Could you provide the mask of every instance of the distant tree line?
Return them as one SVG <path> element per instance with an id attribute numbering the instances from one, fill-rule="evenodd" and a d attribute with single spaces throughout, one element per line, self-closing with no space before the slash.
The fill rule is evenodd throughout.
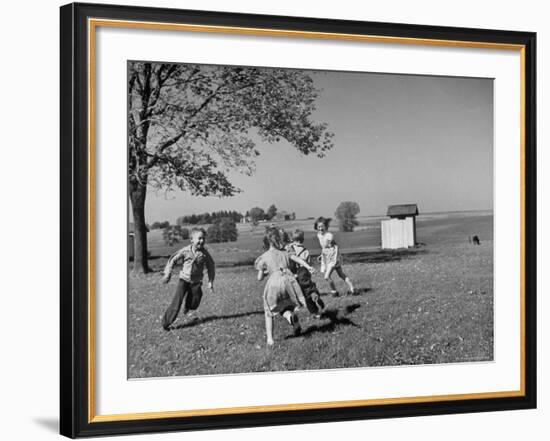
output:
<path id="1" fill-rule="evenodd" d="M 231 219 L 235 223 L 240 222 L 243 217 L 243 215 L 237 211 L 219 211 L 210 213 L 206 212 L 201 214 L 194 214 L 183 216 L 177 217 L 176 224 L 181 226 L 186 225 L 197 225 L 214 224 L 224 219 Z"/>
<path id="2" fill-rule="evenodd" d="M 191 225 L 210 225 L 219 224 L 224 219 L 231 219 L 234 223 L 238 223 L 245 219 L 256 224 L 260 221 L 267 221 L 271 220 L 277 215 L 278 211 L 275 205 L 273 204 L 266 210 L 259 207 L 254 207 L 247 211 L 245 215 L 235 210 L 225 210 L 213 212 L 211 213 L 207 212 L 196 214 L 181 216 L 176 219 L 176 225 L 180 226 Z M 163 229 L 171 227 L 169 221 L 156 221 L 151 225 L 151 229 Z"/>
<path id="3" fill-rule="evenodd" d="M 164 222 L 155 221 L 150 227 L 151 230 L 160 229 L 164 229 L 170 227 L 170 225 L 169 221 L 162 221 Z"/>
<path id="4" fill-rule="evenodd" d="M 261 221 L 269 221 L 274 219 L 277 215 L 279 213 L 277 207 L 273 204 L 265 211 L 260 207 L 254 207 L 247 211 L 245 215 L 246 219 L 256 225 Z M 283 211 L 282 214 L 289 219 L 285 220 L 294 220 L 296 217 L 295 213 L 287 213 Z"/>

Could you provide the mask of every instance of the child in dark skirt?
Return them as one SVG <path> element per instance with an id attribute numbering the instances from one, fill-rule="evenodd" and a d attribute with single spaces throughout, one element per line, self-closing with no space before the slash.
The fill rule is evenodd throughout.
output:
<path id="1" fill-rule="evenodd" d="M 325 307 L 324 303 L 320 296 L 319 292 L 315 283 L 313 282 L 311 272 L 305 267 L 297 264 L 291 265 L 291 270 L 296 274 L 296 278 L 305 298 L 308 311 L 318 317 Z M 310 254 L 308 249 L 303 245 L 304 239 L 304 232 L 297 228 L 292 235 L 292 242 L 286 246 L 288 252 L 300 258 L 309 264 L 310 260 Z"/>

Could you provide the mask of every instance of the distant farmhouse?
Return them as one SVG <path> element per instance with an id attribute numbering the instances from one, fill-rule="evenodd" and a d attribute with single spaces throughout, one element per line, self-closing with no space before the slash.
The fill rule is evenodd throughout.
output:
<path id="1" fill-rule="evenodd" d="M 413 247 L 416 243 L 416 216 L 419 214 L 417 204 L 402 204 L 400 205 L 390 205 L 387 211 L 387 215 L 391 219 L 381 220 L 382 249 L 393 249 Z"/>
<path id="2" fill-rule="evenodd" d="M 287 213 L 289 212 L 283 210 L 276 213 L 276 214 L 272 219 L 272 221 L 286 221 L 295 220 L 296 216 L 295 217 L 295 213 Z"/>

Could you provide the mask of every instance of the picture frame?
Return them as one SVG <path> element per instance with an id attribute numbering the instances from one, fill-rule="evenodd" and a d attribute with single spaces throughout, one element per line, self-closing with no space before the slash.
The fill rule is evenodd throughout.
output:
<path id="1" fill-rule="evenodd" d="M 535 33 L 492 30 L 290 17 L 74 3 L 60 8 L 60 289 L 60 434 L 71 438 L 93 436 L 306 423 L 535 408 L 536 404 L 536 39 Z M 257 405 L 185 409 L 167 407 L 146 412 L 124 411 L 104 414 L 96 410 L 99 394 L 97 335 L 99 324 L 107 319 L 99 314 L 96 300 L 97 254 L 101 239 L 96 227 L 96 216 L 103 203 L 96 189 L 107 172 L 99 167 L 96 145 L 101 127 L 96 124 L 98 85 L 95 78 L 102 47 L 96 44 L 97 31 L 105 27 L 155 32 L 212 34 L 221 39 L 225 37 L 314 40 L 320 44 L 333 42 L 437 48 L 442 51 L 452 48 L 511 52 L 519 57 L 519 108 L 515 110 L 519 116 L 518 163 L 518 212 L 513 213 L 519 223 L 517 256 L 519 285 L 506 288 L 518 305 L 518 357 L 513 360 L 519 373 L 518 387 L 513 389 L 420 395 L 384 396 L 365 398 L 361 396 L 338 400 L 297 401 L 264 405 L 259 397 Z"/>

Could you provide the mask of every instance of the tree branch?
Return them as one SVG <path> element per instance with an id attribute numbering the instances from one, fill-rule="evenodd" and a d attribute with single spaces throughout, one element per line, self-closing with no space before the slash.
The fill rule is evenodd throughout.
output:
<path id="1" fill-rule="evenodd" d="M 156 165 L 159 159 L 159 155 L 163 153 L 166 149 L 174 144 L 180 140 L 187 132 L 189 126 L 189 122 L 209 104 L 219 92 L 223 87 L 223 85 L 219 85 L 214 92 L 210 94 L 196 110 L 190 115 L 185 124 L 183 129 L 179 133 L 174 136 L 163 142 L 155 149 L 157 153 L 155 153 L 153 158 L 149 162 L 147 166 L 148 169 Z"/>
<path id="2" fill-rule="evenodd" d="M 168 84 L 167 82 L 165 85 L 167 87 L 172 87 L 186 84 L 190 82 L 200 70 L 197 66 L 189 75 L 186 79 L 182 80 L 176 80 L 172 83 Z M 175 64 L 174 67 L 176 66 Z"/>

